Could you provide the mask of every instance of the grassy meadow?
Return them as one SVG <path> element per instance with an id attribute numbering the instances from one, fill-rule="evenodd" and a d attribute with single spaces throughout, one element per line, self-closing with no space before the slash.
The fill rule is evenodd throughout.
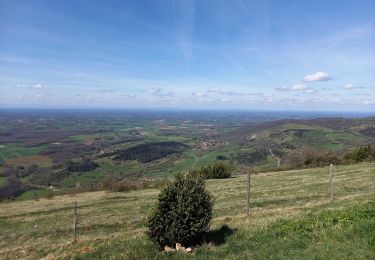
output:
<path id="1" fill-rule="evenodd" d="M 305 257 L 321 259 L 331 258 L 375 259 L 375 162 L 347 166 L 335 166 L 334 171 L 334 184 L 335 198 L 332 203 L 328 195 L 328 168 L 320 168 L 279 172 L 260 173 L 251 177 L 251 214 L 248 218 L 245 213 L 245 190 L 246 178 L 243 174 L 227 179 L 207 181 L 207 187 L 215 198 L 214 215 L 210 232 L 207 236 L 207 243 L 194 249 L 193 255 L 178 252 L 166 253 L 161 251 L 147 239 L 145 225 L 149 213 L 156 201 L 159 191 L 155 189 L 141 190 L 125 193 L 93 192 L 62 196 L 46 199 L 0 203 L 0 259 L 28 258 L 61 259 L 77 259 L 102 258 L 119 259 L 189 258 L 193 256 L 200 259 L 234 258 L 239 259 L 300 258 Z M 78 201 L 78 240 L 75 244 L 71 242 L 71 217 L 74 201 Z"/>

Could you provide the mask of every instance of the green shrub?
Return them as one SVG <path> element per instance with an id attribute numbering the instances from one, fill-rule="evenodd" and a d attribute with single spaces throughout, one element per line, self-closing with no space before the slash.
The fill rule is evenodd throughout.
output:
<path id="1" fill-rule="evenodd" d="M 194 175 L 198 175 L 203 176 L 204 179 L 217 179 L 230 178 L 231 176 L 231 171 L 233 166 L 226 164 L 228 163 L 221 162 L 217 162 L 213 164 L 205 167 L 203 167 L 197 170 L 192 171 L 193 176 Z"/>
<path id="2" fill-rule="evenodd" d="M 342 158 L 347 161 L 358 162 L 362 162 L 366 160 L 375 160 L 375 149 L 372 148 L 371 145 L 367 145 L 367 146 L 360 147 L 350 152 L 345 153 L 344 157 Z"/>
<path id="3" fill-rule="evenodd" d="M 208 231 L 210 222 L 212 215 L 213 202 L 211 196 L 205 189 L 205 182 L 202 176 L 196 175 L 180 173 L 176 175 L 175 180 L 167 185 L 161 192 L 159 196 L 157 205 L 152 213 L 149 217 L 147 225 L 150 239 L 161 247 L 166 245 L 173 246 L 178 242 L 185 246 L 193 245 L 198 243 L 204 233 Z"/>

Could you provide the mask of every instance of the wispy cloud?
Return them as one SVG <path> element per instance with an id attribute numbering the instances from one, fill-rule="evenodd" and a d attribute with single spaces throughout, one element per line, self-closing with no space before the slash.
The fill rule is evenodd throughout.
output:
<path id="1" fill-rule="evenodd" d="M 195 9 L 195 4 L 194 0 L 182 0 L 174 2 L 174 23 L 177 31 L 177 35 L 180 49 L 184 56 L 185 60 L 190 60 L 193 55 L 193 44 L 192 37 L 194 29 Z"/>
<path id="2" fill-rule="evenodd" d="M 281 91 L 291 91 L 302 92 L 308 94 L 314 93 L 317 91 L 313 89 L 304 84 L 298 84 L 296 85 L 289 86 L 285 86 L 278 88 L 277 88 L 274 90 Z"/>
<path id="3" fill-rule="evenodd" d="M 153 87 L 149 89 L 148 92 L 152 94 L 160 93 L 162 90 L 161 88 L 157 87 Z"/>
<path id="4" fill-rule="evenodd" d="M 113 89 L 97 89 L 99 90 L 95 90 L 95 92 L 102 93 L 113 93 L 116 91 Z"/>
<path id="5" fill-rule="evenodd" d="M 318 54 L 322 55 L 327 52 L 330 51 L 339 45 L 346 41 L 357 38 L 362 38 L 372 36 L 374 36 L 375 32 L 375 26 L 374 28 L 375 18 L 374 18 L 369 21 L 363 24 L 358 25 L 353 27 L 347 28 L 344 30 L 339 31 L 334 34 L 320 40 L 322 45 L 323 45 L 327 46 Z"/>
<path id="6" fill-rule="evenodd" d="M 244 95 L 244 93 L 238 91 L 232 90 L 228 90 L 216 88 L 209 88 L 211 89 L 207 90 L 207 93 L 215 93 L 223 95 L 233 96 L 237 96 Z"/>
<path id="7" fill-rule="evenodd" d="M 30 101 L 37 101 L 43 98 L 44 96 L 40 94 L 35 94 L 31 95 L 23 95 L 17 96 L 17 99 L 21 100 Z"/>
<path id="8" fill-rule="evenodd" d="M 375 99 L 371 100 L 362 100 L 362 103 L 366 105 L 374 105 L 375 103 Z"/>

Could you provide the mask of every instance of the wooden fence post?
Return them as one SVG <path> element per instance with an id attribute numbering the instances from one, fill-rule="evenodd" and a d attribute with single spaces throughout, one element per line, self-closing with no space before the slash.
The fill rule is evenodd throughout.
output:
<path id="1" fill-rule="evenodd" d="M 330 164 L 329 173 L 329 183 L 330 185 L 329 190 L 332 202 L 334 200 L 333 185 L 333 164 Z"/>
<path id="2" fill-rule="evenodd" d="M 76 240 L 77 230 L 76 231 L 77 225 L 77 202 L 75 202 L 73 210 L 73 221 L 72 230 L 73 242 L 77 241 Z"/>
<path id="3" fill-rule="evenodd" d="M 247 173 L 247 216 L 249 216 L 250 212 L 250 173 Z"/>

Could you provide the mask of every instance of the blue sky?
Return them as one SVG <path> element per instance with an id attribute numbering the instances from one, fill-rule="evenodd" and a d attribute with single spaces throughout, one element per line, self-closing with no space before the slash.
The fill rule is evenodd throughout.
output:
<path id="1" fill-rule="evenodd" d="M 166 0 L 104 1 L 58 0 L 38 1 L 0 0 L 0 107 L 68 107 L 145 108 L 236 109 L 375 111 L 375 1 L 358 0 L 292 1 L 247 1 L 243 0 L 213 1 L 170 1 Z"/>

